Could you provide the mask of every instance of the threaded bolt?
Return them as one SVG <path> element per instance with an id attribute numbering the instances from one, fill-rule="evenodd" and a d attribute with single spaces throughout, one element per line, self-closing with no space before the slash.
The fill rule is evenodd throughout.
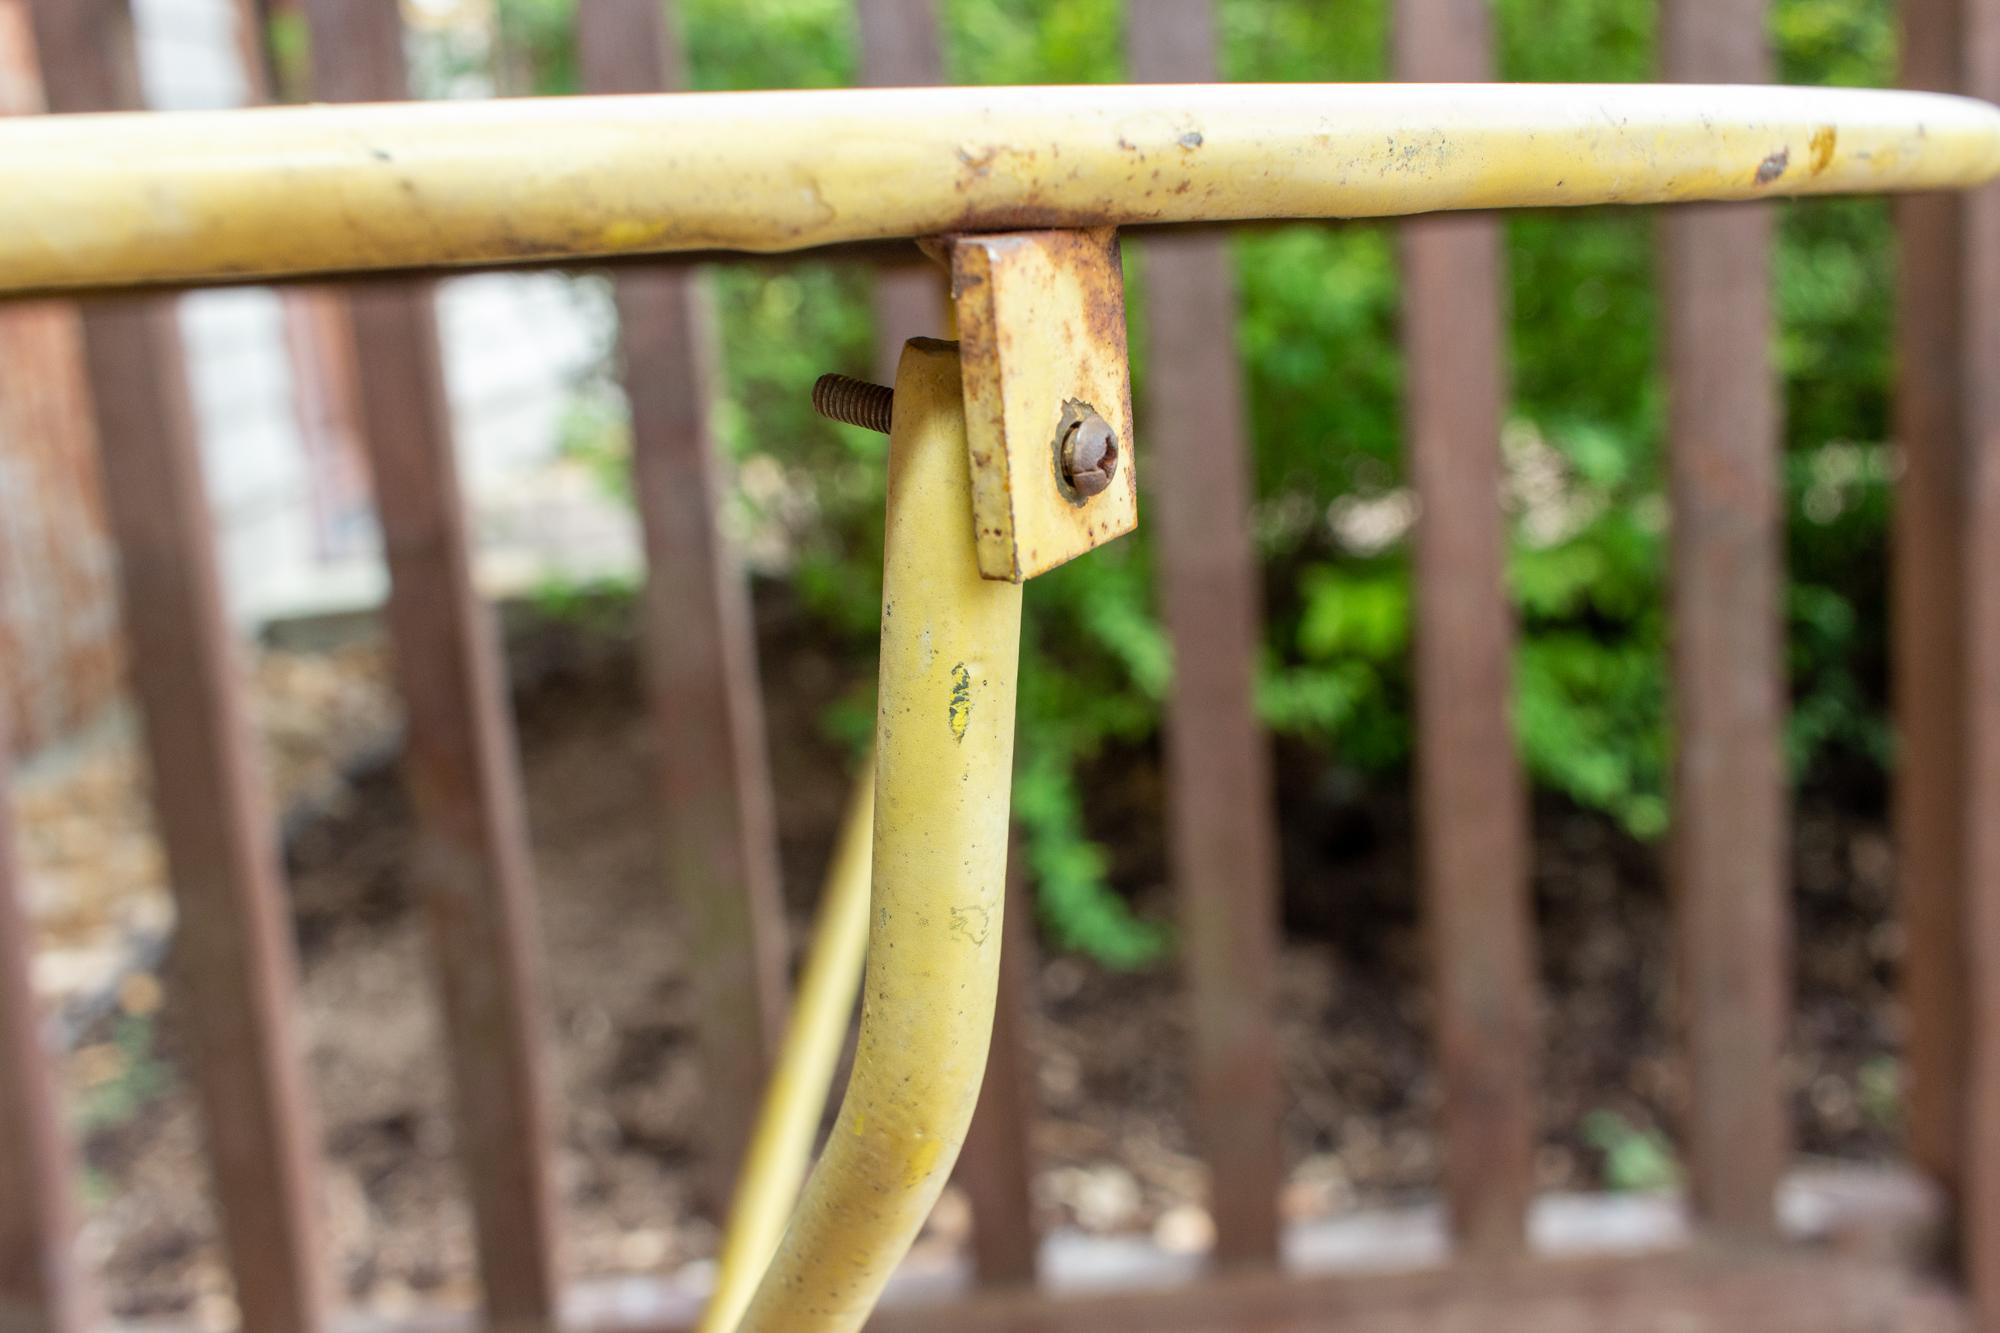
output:
<path id="1" fill-rule="evenodd" d="M 893 392 L 891 388 L 840 374 L 828 373 L 818 378 L 812 389 L 812 405 L 819 414 L 835 421 L 887 434 L 891 428 Z"/>

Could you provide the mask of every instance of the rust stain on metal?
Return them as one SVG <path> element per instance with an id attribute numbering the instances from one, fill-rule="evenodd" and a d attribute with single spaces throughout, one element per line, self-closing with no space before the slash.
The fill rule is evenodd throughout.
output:
<path id="1" fill-rule="evenodd" d="M 1760 164 L 1754 178 L 1757 185 L 1768 185 L 1783 176 L 1789 164 L 1789 147 L 1770 153 Z"/>
<path id="2" fill-rule="evenodd" d="M 1137 509 L 1132 467 L 1130 386 L 1122 276 L 1115 234 L 1110 228 L 948 236 L 953 295 L 960 333 L 979 563 L 983 577 L 1021 582 L 1135 528 Z M 1093 411 L 1101 424 L 1088 441 L 1070 438 Z M 1087 445 L 1087 465 L 1079 473 L 1068 456 L 1070 445 Z"/>
<path id="3" fill-rule="evenodd" d="M 1822 125 L 1812 133 L 1809 145 L 1809 172 L 1815 178 L 1826 171 L 1833 161 L 1838 139 L 1837 129 L 1831 125 Z"/>
<path id="4" fill-rule="evenodd" d="M 893 392 L 889 386 L 875 384 L 837 373 L 829 373 L 818 377 L 811 391 L 811 400 L 816 413 L 835 421 L 886 434 L 892 428 Z"/>

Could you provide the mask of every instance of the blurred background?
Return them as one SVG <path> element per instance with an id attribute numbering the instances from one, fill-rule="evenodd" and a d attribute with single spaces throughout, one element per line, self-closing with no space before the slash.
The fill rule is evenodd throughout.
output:
<path id="1" fill-rule="evenodd" d="M 1264 612 L 1255 704 L 1273 745 L 1285 939 L 1278 979 L 1290 1220 L 1421 1198 L 1436 1184 L 1435 1107 L 1413 871 L 1410 527 L 1394 228 L 1360 223 L 1253 227 L 1231 236 L 1236 321 L 1206 330 L 1241 366 Z M 634 627 L 640 559 L 610 283 L 600 275 L 500 274 L 447 279 L 436 293 L 455 437 L 473 512 L 480 584 L 505 609 L 564 1091 L 562 1167 L 572 1261 L 585 1274 L 649 1271 L 701 1261 L 714 1247 L 713 1204 L 701 1198 L 689 994 L 650 826 L 651 756 Z M 1609 210 L 1506 217 L 1505 577 L 1519 623 L 1513 727 L 1534 795 L 1532 878 L 1545 1001 L 1541 1187 L 1652 1190 L 1675 1183 L 1682 1082 L 1671 1050 L 1663 834 L 1669 828 L 1662 359 L 1652 214 Z M 342 1282 L 372 1308 L 471 1301 L 473 1271 L 420 923 L 405 879 L 411 820 L 393 770 L 400 725 L 374 611 L 386 587 L 342 339 L 323 298 L 246 288 L 178 300 L 231 619 L 245 641 L 296 901 L 313 1084 L 327 1139 Z M 0 631 L 40 987 L 69 1044 L 63 1080 L 90 1180 L 88 1234 L 118 1314 L 231 1316 L 177 1025 L 160 1001 L 173 927 L 122 680 L 117 608 L 74 329 L 63 310 L 0 312 Z M 1174 665 L 1156 606 L 1151 534 L 1140 533 L 1034 582 L 1027 597 L 1014 816 L 1042 952 L 1032 982 L 1037 1207 L 1051 1224 L 1198 1252 L 1212 1235 L 1186 1119 L 1185 1031 L 1167 853 L 1160 717 Z M 1800 1152 L 1869 1161 L 1895 1149 L 1899 1117 L 1884 671 L 1892 236 L 1882 200 L 1825 200 L 1777 207 L 1775 362 L 1781 379 L 1797 1001 L 1786 1075 Z M 801 258 L 731 264 L 706 275 L 715 324 L 714 422 L 727 463 L 726 531 L 750 571 L 787 899 L 795 921 L 810 911 L 850 772 L 872 727 L 885 440 L 814 416 L 807 389 L 826 370 L 880 378 L 872 266 Z M 164 110 L 308 97 L 307 25 L 284 0 L 133 0 L 146 98 Z M 411 81 L 423 98 L 577 92 L 574 0 L 404 0 Z M 935 42 L 944 79 L 967 84 L 1122 82 L 1126 10 L 1118 0 L 938 0 Z M 845 87 L 863 78 L 851 0 L 677 0 L 692 88 Z M 1370 81 L 1389 77 L 1387 0 L 1216 0 L 1215 54 L 1229 81 Z M 1496 0 L 1499 76 L 1520 81 L 1646 81 L 1658 72 L 1654 0 Z M 1784 83 L 1889 84 L 1897 43 L 1888 0 L 1776 0 L 1769 38 Z M 0 109 L 32 113 L 41 99 L 16 0 L 0 0 Z M 1146 457 L 1145 273 L 1128 261 L 1141 471 Z M 964 1201 L 950 1194 L 925 1244 L 948 1250 L 965 1238 Z"/>

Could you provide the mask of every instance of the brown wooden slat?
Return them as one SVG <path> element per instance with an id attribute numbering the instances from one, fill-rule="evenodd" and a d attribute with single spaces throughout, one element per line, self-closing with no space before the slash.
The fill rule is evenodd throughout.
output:
<path id="1" fill-rule="evenodd" d="M 1523 1248 L 1536 1145 L 1536 1010 L 1525 788 L 1510 726 L 1514 627 L 1503 576 L 1506 537 L 1501 510 L 1500 431 L 1506 398 L 1504 343 L 1505 279 L 1500 223 L 1488 217 L 1439 217 L 1404 223 L 1398 228 L 1403 284 L 1404 411 L 1410 472 L 1421 512 L 1414 539 L 1416 783 L 1419 883 L 1434 982 L 1446 1196 L 1455 1240 L 1468 1253 L 1498 1257 Z M 1484 0 L 1399 0 L 1395 13 L 1395 72 L 1403 80 L 1478 81 L 1492 78 L 1491 21 Z"/>
<path id="2" fill-rule="evenodd" d="M 652 711 L 659 738 L 668 879 L 690 933 L 703 1021 L 699 1036 L 707 1093 L 707 1195 L 717 1208 L 726 1200 L 782 1029 L 784 929 L 756 656 L 745 581 L 717 524 L 722 471 L 711 422 L 713 344 L 705 288 L 692 270 L 622 272 L 615 278 L 626 386 L 632 416 L 634 483 L 649 570 L 644 607 Z M 657 0 L 583 0 L 577 12 L 583 85 L 594 92 L 644 91 L 681 86 L 680 60 L 667 15 Z"/>
<path id="3" fill-rule="evenodd" d="M 1774 1191 L 1789 1156 L 1790 1129 L 1779 1069 L 1789 1015 L 1788 802 L 1783 765 L 1784 689 L 1779 404 L 1773 361 L 1770 256 L 1774 219 L 1770 208 L 1710 206 L 1664 211 L 1658 230 L 1664 292 L 1672 558 L 1671 601 L 1674 749 L 1671 881 L 1676 917 L 1679 994 L 1691 1092 L 1686 1129 L 1691 1200 L 1703 1222 L 1735 1234 L 1770 1234 L 1776 1227 Z M 1663 73 L 1670 79 L 1711 83 L 1767 82 L 1764 0 L 1671 0 L 1662 10 Z"/>
<path id="4" fill-rule="evenodd" d="M 1955 1196 L 1963 1229 L 1956 1249 L 1985 1327 L 2000 1326 L 2000 1021 L 2000 980 L 1989 947 L 2000 918 L 2000 833 L 1992 814 L 2000 794 L 2000 609 L 1992 581 L 2000 542 L 2000 188 L 1990 186 L 1972 196 L 1926 195 L 1899 200 L 1898 381 L 1895 432 L 1902 454 L 1892 549 L 1893 695 L 1900 742 L 1895 802 L 1901 900 L 1908 939 L 1902 968 L 1911 1153 Z M 2000 0 L 1903 0 L 1902 83 L 1918 88 L 2000 97 Z"/>
<path id="5" fill-rule="evenodd" d="M 1981 1328 L 2000 1328 L 2000 962 L 1991 945 L 2000 935 L 2000 810 L 2000 589 L 1993 580 L 2000 569 L 2000 188 L 1989 187 L 1967 203 L 1968 236 L 1974 238 L 1967 261 L 1968 322 L 1962 352 L 1967 384 L 1967 423 L 1977 462 L 1971 485 L 1976 518 L 1968 535 L 1966 566 L 1971 571 L 1966 630 L 1968 636 L 1967 807 L 1971 812 L 1967 858 L 1970 926 L 1963 941 L 1970 956 L 1967 1124 L 1968 1134 L 1961 1260 Z M 1973 86 L 1987 100 L 2000 99 L 2000 6 L 1988 5 L 1982 12 L 1980 76 Z"/>
<path id="6" fill-rule="evenodd" d="M 1498 1264 L 1480 1260 L 1411 1268 L 1407 1227 L 1424 1225 L 1417 1206 L 1382 1213 L 1383 1228 L 1343 1248 L 1333 1266 L 1307 1275 L 1247 1268 L 1186 1282 L 1184 1263 L 1156 1249 L 1137 1256 L 1120 1248 L 1120 1289 L 1060 1294 L 1019 1289 L 947 1296 L 928 1275 L 893 1285 L 868 1327 L 880 1333 L 943 1329 L 956 1333 L 1280 1333 L 1489 1333 L 1891 1333 L 1968 1333 L 1972 1326 L 1963 1293 L 1931 1267 L 1944 1222 L 1941 1197 L 1900 1168 L 1845 1166 L 1794 1172 L 1786 1188 L 1815 1220 L 1791 1243 L 1775 1247 L 1697 1246 L 1604 1254 L 1601 1228 L 1580 1215 L 1561 1227 L 1537 1262 Z M 586 1283 L 577 1291 L 571 1333 L 685 1333 L 698 1319 L 701 1304 L 683 1285 L 662 1281 Z M 430 1316 L 357 1322 L 358 1333 L 474 1333 L 474 1318 L 441 1312 Z M 1628 1201 L 1601 1195 L 1581 1205 L 1604 1222 L 1633 1220 Z M 1664 1222 L 1656 1205 L 1640 1211 Z"/>
<path id="7" fill-rule="evenodd" d="M 143 722 L 156 811 L 178 909 L 172 997 L 184 997 L 194 1045 L 196 1078 L 239 1307 L 246 1326 L 275 1333 L 314 1333 L 325 1325 L 325 1244 L 319 1224 L 315 1126 L 304 1096 L 299 1048 L 293 1028 L 297 973 L 266 795 L 253 753 L 234 646 L 224 613 L 175 309 L 167 301 L 120 297 L 84 305 L 82 322 L 108 510 L 117 545 L 127 645 Z M 141 106 L 130 18 L 121 0 L 33 0 L 31 8 L 51 111 L 76 112 Z"/>
<path id="8" fill-rule="evenodd" d="M 143 715 L 155 807 L 177 906 L 174 984 L 185 994 L 194 1028 L 201 1101 L 237 1293 L 246 1327 L 304 1333 L 324 1327 L 325 1252 L 318 1215 L 317 1132 L 302 1086 L 301 1053 L 294 1029 L 296 967 L 266 793 L 250 743 L 239 666 L 223 611 L 175 315 L 170 305 L 139 299 L 91 303 L 82 318 L 108 505 L 120 554 L 121 589 L 134 688 Z"/>
<path id="9" fill-rule="evenodd" d="M 1032 896 L 1018 868 L 1010 869 L 993 1037 L 978 1103 L 954 1176 L 967 1193 L 973 1214 L 973 1256 L 975 1277 L 985 1286 L 1033 1285 L 1038 1275 L 1038 1239 L 1032 1193 L 1035 1165 L 1031 1135 L 1038 1100 L 1035 1065 L 1027 1045 L 1036 967 Z"/>
<path id="10" fill-rule="evenodd" d="M 30 969 L 32 949 L 15 852 L 10 787 L 11 754 L 5 733 L 0 731 L 0 1331 L 7 1333 L 82 1333 L 85 1303 L 75 1263 L 72 1162 L 68 1144 L 56 1120 L 50 1053 L 44 1049 Z M 0 24 L 9 21 L 8 5 L 0 2 Z"/>
<path id="11" fill-rule="evenodd" d="M 1963 315 L 1960 305 L 1963 206 L 1947 196 L 1914 196 L 1895 204 L 1899 240 L 1898 367 L 1894 430 L 1901 454 L 1892 537 L 1893 706 L 1898 746 L 1894 804 L 1900 898 L 1907 940 L 1901 987 L 1906 1016 L 1906 1097 L 1911 1152 L 1918 1163 L 1950 1186 L 1958 1175 L 1967 970 L 1958 944 L 1963 924 L 1964 848 L 1968 811 L 1964 788 L 1963 554 L 1966 550 L 1958 354 Z M 1925 72 L 1916 37 L 1936 24 L 1918 22 L 1919 13 L 1949 9 L 1948 5 L 1926 5 L 1906 19 L 1906 81 L 1942 89 L 1956 81 Z"/>
<path id="12" fill-rule="evenodd" d="M 1269 1264 L 1278 1258 L 1282 1101 L 1273 1015 L 1279 938 L 1279 895 L 1269 745 L 1254 711 L 1254 671 L 1261 639 L 1260 587 L 1249 531 L 1250 459 L 1234 339 L 1236 304 L 1225 238 L 1192 234 L 1148 238 L 1143 249 L 1149 365 L 1137 444 L 1153 462 L 1147 496 L 1165 624 L 1174 646 L 1175 668 L 1167 719 L 1170 845 L 1191 994 L 1196 1134 L 1209 1171 L 1218 1264 Z M 1210 0 L 1151 0 L 1128 29 L 1132 77 L 1142 81 L 1212 81 L 1217 74 Z"/>
<path id="13" fill-rule="evenodd" d="M 1020 1291 L 986 1293 L 964 1304 L 893 1304 L 870 1319 L 870 1333 L 1241 1333 L 1648 1333 L 1970 1333 L 1974 1326 L 1959 1296 L 1934 1278 L 1899 1266 L 1876 1249 L 1854 1256 L 1805 1250 L 1750 1263 L 1718 1253 L 1553 1261 L 1498 1269 L 1483 1265 L 1429 1271 L 1292 1277 L 1246 1271 L 1182 1286 L 1064 1297 Z M 686 1333 L 687 1321 L 630 1315 L 587 1320 L 574 1333 Z M 468 1320 L 450 1317 L 369 1327 L 369 1333 L 473 1333 Z"/>
<path id="14" fill-rule="evenodd" d="M 937 86 L 946 82 L 935 0 L 856 0 L 861 85 L 879 87 Z M 904 257 L 875 267 L 872 298 L 875 327 L 875 372 L 885 384 L 891 382 L 905 341 L 909 338 L 939 336 L 949 317 L 945 279 L 941 269 L 909 246 Z"/>
<path id="15" fill-rule="evenodd" d="M 856 0 L 861 85 L 877 87 L 937 86 L 946 82 L 935 0 Z M 910 337 L 938 335 L 950 318 L 944 277 L 940 269 L 911 248 L 905 256 L 876 265 L 872 293 L 875 336 L 875 368 L 883 382 L 892 382 L 904 342 Z"/>
<path id="16" fill-rule="evenodd" d="M 123 686 L 123 645 L 117 626 L 115 570 L 101 496 L 75 310 L 69 305 L 36 302 L 0 311 L 0 447 L 9 473 L 7 504 L 0 511 L 0 619 L 0 723 L 13 726 L 16 743 L 27 751 L 56 740 L 96 716 Z M 40 114 L 45 106 L 26 0 L 0 0 L 0 117 Z"/>
<path id="17" fill-rule="evenodd" d="M 1963 200 L 1967 249 L 1964 258 L 1965 325 L 1960 352 L 1966 434 L 1972 457 L 1964 566 L 1968 578 L 1965 632 L 1968 640 L 1966 714 L 1968 842 L 1966 854 L 1969 927 L 1962 942 L 1970 958 L 1966 1172 L 1961 1261 L 1979 1328 L 2000 1328 L 2000 962 L 1991 945 L 2000 935 L 2000 785 L 2000 586 L 1994 582 L 2000 567 L 2000 185 L 1990 185 Z M 1967 92 L 1990 101 L 2000 100 L 2000 0 L 1974 0 L 1966 16 Z"/>
<path id="18" fill-rule="evenodd" d="M 431 287 L 420 284 L 356 284 L 346 292 L 356 345 L 355 384 L 390 578 L 386 615 L 407 722 L 405 772 L 418 818 L 418 843 L 410 866 L 429 914 L 456 1098 L 454 1130 L 470 1199 L 486 1315 L 497 1330 L 552 1329 L 560 1297 L 537 925 L 519 772 L 497 627 L 474 584 L 466 513 L 458 479 Z M 394 0 L 308 0 L 316 95 L 326 101 L 387 101 L 407 96 L 400 17 Z"/>
<path id="19" fill-rule="evenodd" d="M 227 12 L 234 31 L 239 67 L 244 77 L 247 104 L 263 104 L 274 100 L 274 83 L 271 55 L 264 31 L 266 18 L 261 0 L 228 0 Z"/>
<path id="20" fill-rule="evenodd" d="M 559 1297 L 549 1098 L 537 921 L 519 770 L 497 627 L 473 584 L 466 517 L 452 450 L 430 292 L 401 284 L 351 290 L 347 305 L 360 354 L 356 365 L 361 421 L 391 579 L 386 615 L 407 722 L 405 772 L 419 822 L 410 869 L 425 903 L 436 958 L 455 1093 L 454 1133 L 471 1202 L 485 1307 L 496 1329 L 552 1328 Z"/>
<path id="21" fill-rule="evenodd" d="M 1166 1290 L 1058 1298 L 1000 1294 L 948 1309 L 913 1307 L 881 1311 L 869 1324 L 872 1333 L 907 1333 L 944 1328 L 956 1333 L 1361 1333 L 1772 1333 L 1970 1333 L 1971 1326 L 1953 1295 L 1884 1259 L 1797 1252 L 1748 1263 L 1724 1254 L 1696 1254 L 1589 1260 L 1556 1260 L 1509 1266 L 1472 1265 L 1424 1272 L 1290 1278 L 1248 1273 Z"/>
<path id="22" fill-rule="evenodd" d="M 1792 1244 L 1770 1248 L 1713 1246 L 1603 1254 L 1601 1229 L 1579 1216 L 1563 1227 L 1537 1262 L 1497 1264 L 1480 1260 L 1412 1269 L 1407 1234 L 1423 1208 L 1397 1209 L 1383 1215 L 1384 1229 L 1345 1247 L 1333 1267 L 1307 1275 L 1248 1268 L 1186 1282 L 1184 1265 L 1161 1251 L 1120 1256 L 1121 1289 L 1059 1294 L 1019 1289 L 946 1297 L 927 1276 L 892 1285 L 886 1304 L 868 1323 L 874 1333 L 1140 1333 L 1731 1333 L 1968 1333 L 1973 1326 L 1962 1293 L 1930 1267 L 1942 1232 L 1942 1200 L 1902 1170 L 1853 1166 L 1795 1172 L 1786 1186 L 1816 1219 Z M 684 1333 L 698 1318 L 700 1303 L 683 1287 L 664 1281 L 588 1285 L 579 1291 L 572 1333 Z M 473 1333 L 474 1321 L 457 1313 L 368 1323 L 366 1333 Z M 1633 1219 L 1626 1202 L 1602 1195 L 1582 1205 L 1605 1221 Z"/>

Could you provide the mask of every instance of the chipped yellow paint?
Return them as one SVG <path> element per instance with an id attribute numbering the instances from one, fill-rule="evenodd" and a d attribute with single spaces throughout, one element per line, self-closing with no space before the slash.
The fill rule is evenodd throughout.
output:
<path id="1" fill-rule="evenodd" d="M 787 251 L 848 241 L 1025 228 L 1405 214 L 1450 209 L 1658 202 L 1973 186 L 2000 174 L 2000 109 L 1972 99 L 1903 91 L 1753 87 L 1370 84 L 855 90 L 529 99 L 5 119 L 0 143 L 0 293 L 697 250 Z M 1823 170 L 1766 170 L 1779 154 L 1805 163 L 1821 129 L 1833 132 Z"/>
<path id="2" fill-rule="evenodd" d="M 804 1178 L 855 1003 L 868 933 L 874 816 L 874 765 L 871 757 L 857 778 L 827 877 L 807 956 L 799 977 L 793 1009 L 735 1189 L 719 1253 L 716 1283 L 698 1333 L 727 1333 L 736 1326 L 781 1239 Z M 865 1133 L 865 1121 L 857 1117 L 855 1133 Z"/>
<path id="3" fill-rule="evenodd" d="M 954 739 L 962 743 L 969 723 L 972 705 L 971 680 L 969 671 L 963 663 L 953 665 L 951 672 L 951 688 L 947 703 L 948 724 Z M 928 648 L 929 632 L 927 628 L 924 637 Z"/>
<path id="4" fill-rule="evenodd" d="M 656 229 L 643 222 L 630 219 L 619 219 L 607 224 L 602 233 L 602 241 L 604 246 L 614 251 L 625 251 L 641 246 L 656 233 Z"/>
<path id="5" fill-rule="evenodd" d="M 961 380 L 956 345 L 919 339 L 907 345 L 896 381 L 891 442 L 878 723 L 873 919 L 863 986 L 866 997 L 853 1071 L 834 1132 L 740 1328 L 753 1333 L 849 1333 L 860 1328 L 944 1187 L 974 1110 L 990 1040 L 1001 944 L 1021 586 L 981 579 L 974 554 Z M 961 681 L 976 696 L 960 733 L 938 722 Z M 934 653 L 927 657 L 921 632 L 927 627 Z"/>
<path id="6" fill-rule="evenodd" d="M 1034 577 L 1137 527 L 1138 509 L 1123 282 L 1116 233 L 1104 228 L 952 237 L 949 246 L 954 304 L 960 334 L 979 564 L 985 578 L 1018 581 Z M 1079 497 L 1059 478 L 1058 439 L 1071 406 L 1095 411 L 1109 424 L 1119 447 L 1119 467 L 1108 489 L 1090 498 Z"/>
<path id="7" fill-rule="evenodd" d="M 918 1134 L 913 1141 L 913 1146 L 908 1153 L 903 1182 L 904 1189 L 917 1190 L 931 1177 L 946 1146 L 943 1140 Z"/>

